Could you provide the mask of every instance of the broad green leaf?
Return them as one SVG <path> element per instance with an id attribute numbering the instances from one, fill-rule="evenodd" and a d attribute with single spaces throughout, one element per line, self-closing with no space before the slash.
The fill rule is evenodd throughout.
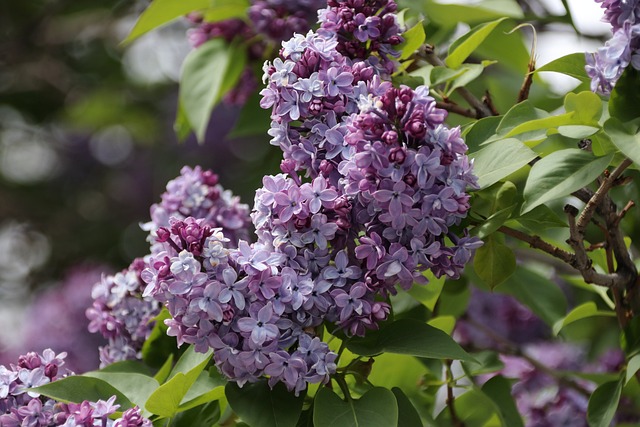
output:
<path id="1" fill-rule="evenodd" d="M 236 18 L 246 18 L 250 2 L 247 0 L 212 0 L 210 6 L 204 12 L 204 20 L 208 22 L 216 22 Z"/>
<path id="2" fill-rule="evenodd" d="M 557 321 L 552 327 L 554 335 L 558 335 L 561 330 L 568 325 L 582 319 L 595 316 L 602 316 L 615 317 L 615 313 L 611 311 L 602 311 L 598 309 L 595 303 L 590 301 L 576 307 L 567 314 L 564 318 Z"/>
<path id="3" fill-rule="evenodd" d="M 631 357 L 628 361 L 626 370 L 625 381 L 625 385 L 629 383 L 633 379 L 640 368 L 640 354 L 636 354 L 635 356 Z"/>
<path id="4" fill-rule="evenodd" d="M 514 209 L 515 209 L 516 205 L 514 204 L 495 213 L 488 218 L 482 223 L 476 227 L 471 230 L 472 235 L 474 235 L 482 239 L 483 239 L 490 235 L 500 228 L 509 218 Z"/>
<path id="5" fill-rule="evenodd" d="M 599 127 L 590 126 L 582 125 L 565 125 L 557 127 L 557 131 L 563 136 L 574 139 L 582 139 L 591 136 L 600 131 Z"/>
<path id="6" fill-rule="evenodd" d="M 634 316 L 625 327 L 620 337 L 621 347 L 627 355 L 632 355 L 636 354 L 640 352 L 640 316 Z"/>
<path id="7" fill-rule="evenodd" d="M 466 70 L 459 69 L 455 70 L 444 66 L 436 66 L 431 70 L 430 77 L 431 85 L 435 85 L 446 82 L 451 81 L 459 77 L 464 74 Z"/>
<path id="8" fill-rule="evenodd" d="M 467 85 L 480 76 L 486 67 L 497 62 L 495 61 L 482 61 L 482 64 L 464 64 L 458 69 L 464 72 L 450 81 L 447 87 L 446 96 L 451 96 L 456 89 L 463 87 Z"/>
<path id="9" fill-rule="evenodd" d="M 490 139 L 496 132 L 498 126 L 503 117 L 498 116 L 490 116 L 479 120 L 472 124 L 463 134 L 465 141 L 469 148 L 470 153 L 471 152 L 477 151 L 484 142 Z"/>
<path id="10" fill-rule="evenodd" d="M 515 172 L 537 157 L 537 154 L 520 141 L 514 138 L 510 138 L 496 141 L 486 146 L 479 151 L 468 155 L 474 160 L 474 172 L 478 178 L 478 183 L 481 188 L 486 188 Z"/>
<path id="11" fill-rule="evenodd" d="M 471 24 L 475 24 L 489 21 L 504 17 L 519 18 L 524 18 L 522 10 L 514 0 L 484 0 L 471 5 L 463 5 L 447 3 L 439 3 L 434 0 L 427 0 L 424 4 L 424 10 L 430 21 L 438 24 L 442 26 L 455 26 L 460 22 L 465 22 Z"/>
<path id="12" fill-rule="evenodd" d="M 375 362 L 370 366 L 371 372 L 368 377 L 372 384 L 378 386 L 387 388 L 398 387 L 410 393 L 414 396 L 419 392 L 416 387 L 424 375 L 428 373 L 428 369 L 419 359 L 412 356 L 387 353 L 379 355 L 375 358 Z"/>
<path id="13" fill-rule="evenodd" d="M 534 71 L 537 72 L 558 72 L 575 78 L 581 81 L 586 82 L 590 81 L 590 79 L 587 75 L 585 69 L 586 62 L 584 53 L 573 53 L 552 61 Z"/>
<path id="14" fill-rule="evenodd" d="M 587 152 L 577 149 L 566 149 L 551 153 L 535 164 L 532 168 L 526 183 L 524 191 L 525 201 L 520 212 L 523 214 L 542 204 L 555 199 L 566 196 L 590 183 L 596 179 L 610 163 L 613 156 L 612 154 L 598 158 Z"/>
<path id="15" fill-rule="evenodd" d="M 354 337 L 347 342 L 347 348 L 354 353 L 365 356 L 372 356 L 385 352 L 411 355 L 420 357 L 441 359 L 445 358 L 452 359 L 473 360 L 448 334 L 425 323 L 412 319 L 401 319 L 383 325 L 378 331 L 369 331 L 364 338 Z"/>
<path id="16" fill-rule="evenodd" d="M 424 42 L 426 37 L 422 20 L 414 26 L 403 34 L 404 41 L 398 47 L 401 53 L 399 59 L 404 60 L 412 56 L 415 51 L 422 46 Z"/>
<path id="17" fill-rule="evenodd" d="M 473 263 L 475 272 L 484 283 L 492 289 L 507 280 L 516 270 L 516 259 L 512 249 L 501 243 L 497 240 L 495 236 L 490 236 L 484 241 L 484 245 L 477 249 L 475 254 Z"/>
<path id="18" fill-rule="evenodd" d="M 490 217 L 496 213 L 511 206 L 517 202 L 517 195 L 518 191 L 516 185 L 509 181 L 502 183 L 497 183 L 491 186 L 490 187 L 473 193 L 479 197 L 473 201 L 474 212 L 484 217 Z"/>
<path id="19" fill-rule="evenodd" d="M 616 413 L 622 391 L 624 378 L 621 378 L 620 380 L 608 382 L 601 385 L 593 392 L 588 402 L 587 415 L 587 419 L 590 427 L 609 427 Z"/>
<path id="20" fill-rule="evenodd" d="M 514 106 L 505 114 L 496 130 L 496 134 L 501 137 L 508 134 L 512 130 L 523 123 L 549 117 L 549 114 L 545 111 L 534 107 L 530 100 L 526 100 L 519 103 Z"/>
<path id="21" fill-rule="evenodd" d="M 477 26 L 464 35 L 453 43 L 449 49 L 449 53 L 445 61 L 446 65 L 452 68 L 459 68 L 463 63 L 486 39 L 495 29 L 499 23 L 508 18 L 502 17 L 491 22 Z"/>
<path id="22" fill-rule="evenodd" d="M 115 372 L 93 371 L 82 375 L 103 380 L 117 389 L 125 395 L 129 401 L 143 409 L 150 395 L 159 387 L 159 383 L 153 378 L 142 374 L 127 372 Z"/>
<path id="23" fill-rule="evenodd" d="M 210 0 L 153 0 L 141 15 L 131 31 L 123 43 L 129 43 L 140 36 L 177 18 L 186 15 L 191 12 L 201 10 L 208 8 L 210 4 Z"/>
<path id="24" fill-rule="evenodd" d="M 247 383 L 241 388 L 234 382 L 229 382 L 225 388 L 225 393 L 234 412 L 244 421 L 252 427 L 295 427 L 301 413 L 305 394 L 296 397 L 293 392 L 289 392 L 283 384 L 278 382 L 272 390 L 268 385 L 266 379 L 255 383 Z"/>
<path id="25" fill-rule="evenodd" d="M 80 403 L 85 400 L 93 401 L 102 400 L 107 400 L 115 395 L 116 397 L 116 403 L 121 405 L 121 410 L 125 410 L 134 406 L 124 394 L 102 379 L 82 376 L 71 376 L 34 388 L 31 390 L 64 403 Z"/>
<path id="26" fill-rule="evenodd" d="M 192 126 L 187 117 L 182 104 L 178 102 L 176 117 L 174 121 L 173 128 L 175 134 L 178 142 L 182 143 L 186 141 L 192 131 Z"/>
<path id="27" fill-rule="evenodd" d="M 205 353 L 200 353 L 195 351 L 195 347 L 191 344 L 180 358 L 170 373 L 169 378 L 170 379 L 178 373 L 182 373 L 186 374 L 191 373 L 198 368 L 199 372 L 195 376 L 194 381 L 199 375 L 199 374 L 204 368 L 213 355 L 213 351 L 210 349 Z"/>
<path id="28" fill-rule="evenodd" d="M 513 137 L 513 136 L 540 130 L 548 131 L 550 129 L 575 123 L 574 114 L 572 113 L 566 113 L 556 116 L 551 116 L 529 121 L 519 124 L 509 131 L 504 137 Z"/>
<path id="29" fill-rule="evenodd" d="M 146 410 L 161 417 L 165 417 L 170 418 L 179 412 L 179 406 L 184 397 L 193 383 L 184 373 L 178 373 L 169 380 L 154 391 L 149 397 L 145 405 Z"/>
<path id="30" fill-rule="evenodd" d="M 442 291 L 445 281 L 445 277 L 436 278 L 430 271 L 424 274 L 429 279 L 429 283 L 425 285 L 414 284 L 408 293 L 415 299 L 421 303 L 429 309 L 429 311 L 433 311 L 434 308 Z"/>
<path id="31" fill-rule="evenodd" d="M 547 228 L 562 227 L 568 227 L 567 222 L 554 213 L 551 209 L 544 205 L 539 205 L 539 206 L 516 218 L 513 221 L 534 232 L 539 232 L 549 229 Z"/>
<path id="32" fill-rule="evenodd" d="M 168 378 L 171 372 L 174 357 L 173 354 L 170 354 L 166 361 L 154 376 L 155 379 L 160 383 L 164 383 Z"/>
<path id="33" fill-rule="evenodd" d="M 456 319 L 454 316 L 447 315 L 445 316 L 439 316 L 431 318 L 427 323 L 432 326 L 450 335 L 451 335 L 455 327 Z"/>
<path id="34" fill-rule="evenodd" d="M 604 127 L 605 132 L 616 147 L 626 156 L 639 166 L 640 166 L 640 133 L 637 132 L 635 126 L 626 125 L 616 118 L 612 117 L 605 122 Z"/>
<path id="35" fill-rule="evenodd" d="M 506 282 L 496 288 L 496 291 L 514 296 L 517 300 L 529 308 L 548 325 L 552 326 L 560 319 L 566 315 L 567 306 L 566 297 L 560 288 L 551 280 L 537 273 L 525 268 L 521 267 Z"/>
<path id="36" fill-rule="evenodd" d="M 616 83 L 616 84 L 610 95 L 609 102 L 609 110 L 610 116 L 618 119 L 622 122 L 627 122 L 636 119 L 640 116 L 640 91 L 637 90 L 637 82 L 640 81 L 640 73 L 632 67 L 628 66 Z"/>
<path id="37" fill-rule="evenodd" d="M 171 421 L 171 427 L 183 427 L 206 426 L 215 426 L 221 415 L 221 409 L 218 401 L 212 401 L 206 404 L 177 414 Z"/>
<path id="38" fill-rule="evenodd" d="M 404 392 L 399 387 L 393 387 L 390 391 L 395 395 L 398 407 L 398 420 L 397 427 L 423 427 L 423 425 L 419 415 L 416 409 Z"/>
<path id="39" fill-rule="evenodd" d="M 512 427 L 519 427 L 524 426 L 523 420 L 519 413 L 515 403 L 511 394 L 511 385 L 507 379 L 500 375 L 497 375 L 492 378 L 483 385 L 481 389 L 494 403 L 499 409 L 505 422 L 505 426 Z"/>
<path id="40" fill-rule="evenodd" d="M 316 427 L 389 427 L 398 425 L 398 406 L 395 395 L 388 389 L 377 387 L 370 390 L 359 399 L 345 401 L 328 388 L 322 387 L 316 395 L 314 402 L 313 422 Z"/>
<path id="41" fill-rule="evenodd" d="M 269 129 L 271 120 L 270 117 L 270 111 L 263 109 L 258 105 L 261 98 L 260 94 L 254 93 L 243 107 L 235 124 L 233 129 L 228 135 L 229 138 L 234 138 L 259 135 L 266 135 L 264 130 Z"/>
<path id="42" fill-rule="evenodd" d="M 218 372 L 216 368 L 211 368 L 211 370 L 201 372 L 194 384 L 191 387 L 183 398 L 179 408 L 182 411 L 201 405 L 208 402 L 217 400 L 225 396 L 224 387 L 227 382 Z"/>
<path id="43" fill-rule="evenodd" d="M 172 417 L 177 413 L 183 410 L 180 406 L 189 390 L 196 381 L 208 363 L 212 355 L 212 349 L 204 354 L 195 352 L 194 346 L 190 346 L 177 362 L 169 376 L 169 380 L 163 384 L 151 394 L 145 406 L 145 409 L 162 417 Z M 183 409 L 190 409 L 186 407 Z"/>
<path id="44" fill-rule="evenodd" d="M 246 62 L 246 47 L 238 43 L 227 44 L 223 39 L 212 39 L 191 52 L 184 61 L 180 81 L 180 89 L 179 100 L 188 121 L 192 126 L 199 141 L 203 141 L 213 108 L 230 89 L 237 83 Z"/>
<path id="45" fill-rule="evenodd" d="M 602 101 L 599 96 L 592 92 L 588 91 L 584 91 L 579 93 L 568 93 L 564 100 L 565 111 L 574 113 L 574 120 L 579 124 L 598 126 L 598 121 L 602 115 L 603 107 Z"/>

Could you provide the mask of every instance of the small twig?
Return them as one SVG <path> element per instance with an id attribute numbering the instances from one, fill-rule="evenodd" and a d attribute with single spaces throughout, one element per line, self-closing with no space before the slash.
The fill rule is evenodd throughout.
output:
<path id="1" fill-rule="evenodd" d="M 631 209 L 635 206 L 635 202 L 631 200 L 630 199 L 625 206 L 618 214 L 614 224 L 613 225 L 617 227 L 621 221 L 630 209 Z"/>
<path id="2" fill-rule="evenodd" d="M 583 233 L 592 217 L 596 209 L 603 201 L 608 192 L 612 187 L 617 178 L 621 175 L 624 170 L 632 164 L 631 159 L 624 159 L 614 171 L 610 173 L 608 177 L 604 179 L 598 189 L 587 203 L 576 223 L 577 229 L 580 233 Z"/>
<path id="3" fill-rule="evenodd" d="M 475 111 L 475 118 L 482 118 L 491 116 L 492 113 L 487 106 L 472 94 L 469 90 L 464 87 L 458 87 L 456 90 Z M 446 66 L 444 62 L 435 54 L 434 47 L 431 45 L 426 44 L 422 50 L 424 53 L 424 57 L 426 61 L 435 66 Z"/>
<path id="4" fill-rule="evenodd" d="M 574 255 L 556 246 L 552 245 L 536 235 L 531 236 L 521 231 L 504 226 L 502 226 L 497 230 L 505 234 L 527 243 L 532 247 L 543 251 L 552 256 L 561 260 L 570 265 L 573 265 L 574 261 Z"/>
<path id="5" fill-rule="evenodd" d="M 437 107 L 462 116 L 472 118 L 476 118 L 476 114 L 472 111 L 452 102 L 436 101 L 436 107 Z"/>
<path id="6" fill-rule="evenodd" d="M 499 116 L 500 114 L 493 102 L 493 100 L 489 91 L 487 90 L 486 89 L 484 97 L 482 98 L 482 102 L 489 108 L 493 116 Z"/>

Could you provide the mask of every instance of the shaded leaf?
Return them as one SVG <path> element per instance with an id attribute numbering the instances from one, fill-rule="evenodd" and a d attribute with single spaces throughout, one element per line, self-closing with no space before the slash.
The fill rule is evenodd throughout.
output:
<path id="1" fill-rule="evenodd" d="M 608 104 L 610 116 L 618 119 L 622 122 L 627 122 L 636 119 L 640 116 L 640 91 L 637 90 L 637 83 L 640 79 L 640 73 L 629 65 L 618 80 L 610 95 Z"/>
<path id="2" fill-rule="evenodd" d="M 390 391 L 395 395 L 398 407 L 398 420 L 397 427 L 422 427 L 423 424 L 419 415 L 416 409 L 404 392 L 399 387 L 393 387 Z"/>
<path id="3" fill-rule="evenodd" d="M 604 127 L 605 132 L 609 136 L 612 143 L 626 156 L 639 166 L 640 166 L 640 133 L 637 132 L 637 126 L 632 126 L 622 123 L 619 119 L 612 117 L 605 122 Z"/>
<path id="4" fill-rule="evenodd" d="M 93 371 L 82 375 L 103 380 L 117 389 L 129 399 L 133 404 L 143 408 L 148 398 L 160 385 L 154 378 L 141 374 L 129 372 L 115 372 Z"/>
<path id="5" fill-rule="evenodd" d="M 484 240 L 484 245 L 477 249 L 474 258 L 474 269 L 479 278 L 492 289 L 507 280 L 516 270 L 516 259 L 512 249 L 501 243 L 494 237 L 494 236 L 490 236 Z"/>
<path id="6" fill-rule="evenodd" d="M 623 379 L 620 380 L 608 382 L 601 385 L 593 392 L 588 402 L 587 415 L 587 419 L 590 427 L 609 427 L 615 415 L 621 395 L 623 386 Z"/>
<path id="7" fill-rule="evenodd" d="M 613 156 L 612 154 L 601 157 L 595 157 L 591 153 L 576 149 L 566 149 L 551 153 L 535 164 L 532 168 L 526 183 L 524 191 L 525 201 L 520 212 L 523 214 L 542 204 L 555 199 L 566 196 L 590 183 L 596 179 L 610 163 Z"/>
<path id="8" fill-rule="evenodd" d="M 599 310 L 594 302 L 590 301 L 576 307 L 572 310 L 563 318 L 557 321 L 552 327 L 554 335 L 558 335 L 561 330 L 568 325 L 577 321 L 583 319 L 595 316 L 602 316 L 615 317 L 615 313 L 612 311 L 603 311 Z"/>
<path id="9" fill-rule="evenodd" d="M 107 400 L 115 395 L 117 404 L 121 405 L 121 410 L 127 409 L 133 407 L 133 405 L 124 394 L 102 379 L 82 376 L 70 376 L 41 386 L 31 389 L 43 395 L 59 401 L 67 403 L 71 402 L 75 403 L 79 403 L 85 400 L 93 401 L 102 400 Z"/>
<path id="10" fill-rule="evenodd" d="M 523 420 L 519 413 L 511 393 L 511 384 L 502 375 L 497 375 L 492 378 L 482 386 L 482 390 L 494 403 L 498 407 L 505 422 L 505 425 L 511 427 L 519 427 L 524 426 Z"/>
<path id="11" fill-rule="evenodd" d="M 388 389 L 376 387 L 370 390 L 359 399 L 355 400 L 343 401 L 337 394 L 323 386 L 316 395 L 314 402 L 313 422 L 316 427 L 389 427 L 398 425 L 398 406 L 395 395 Z"/>
<path id="12" fill-rule="evenodd" d="M 424 42 L 426 37 L 422 21 L 420 21 L 414 26 L 408 30 L 403 34 L 404 41 L 398 47 L 401 53 L 399 59 L 404 60 L 412 56 L 415 51 L 422 46 Z"/>
<path id="13" fill-rule="evenodd" d="M 584 53 L 573 53 L 552 61 L 534 71 L 537 72 L 558 72 L 575 78 L 581 81 L 586 82 L 590 81 L 590 79 L 587 75 L 585 69 L 586 62 Z"/>
<path id="14" fill-rule="evenodd" d="M 474 160 L 474 172 L 478 178 L 478 183 L 481 188 L 486 188 L 515 172 L 537 157 L 537 154 L 516 138 L 510 138 L 494 142 L 486 146 L 479 151 L 468 155 Z"/>
<path id="15" fill-rule="evenodd" d="M 272 390 L 265 379 L 254 383 L 245 384 L 241 389 L 235 382 L 229 382 L 224 389 L 232 410 L 243 420 L 252 427 L 295 427 L 301 414 L 304 395 L 297 396 L 287 390 L 283 383 L 278 383 Z"/>

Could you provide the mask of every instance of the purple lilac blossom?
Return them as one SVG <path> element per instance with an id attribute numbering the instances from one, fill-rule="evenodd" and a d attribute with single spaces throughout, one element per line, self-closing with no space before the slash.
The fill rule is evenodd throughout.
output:
<path id="1" fill-rule="evenodd" d="M 242 240 L 212 263 L 202 256 L 202 247 L 227 247 L 212 227 L 200 218 L 170 219 L 170 227 L 159 227 L 154 252 L 142 276 L 147 285 L 143 295 L 151 295 L 166 306 L 173 317 L 165 322 L 180 344 L 194 344 L 197 351 L 214 348 L 214 360 L 221 372 L 241 385 L 267 376 L 271 385 L 281 382 L 298 394 L 310 383 L 326 383 L 335 371 L 337 355 L 317 336 L 325 321 L 334 324 L 348 335 L 364 335 L 367 329 L 376 329 L 391 311 L 385 296 L 395 293 L 398 282 L 403 288 L 426 281 L 421 272 L 430 268 L 436 276 L 458 277 L 481 240 L 453 233 L 467 213 L 470 200 L 465 188 L 477 186 L 459 129 L 442 125 L 447 113 L 437 108 L 426 87 L 394 89 L 385 79 L 397 63 L 385 54 L 380 43 L 366 43 L 363 59 L 341 54 L 337 35 L 326 28 L 318 33 L 298 34 L 282 45 L 281 56 L 264 67 L 267 84 L 261 106 L 272 109 L 272 142 L 283 150 L 282 174 L 266 176 L 256 194 L 252 218 L 258 240 L 251 244 Z M 369 17 L 378 16 L 387 24 L 385 32 L 399 33 L 391 2 L 371 2 L 384 9 L 357 2 L 343 2 Z M 320 15 L 322 23 L 328 20 L 335 5 Z M 375 37 L 376 32 L 367 30 L 367 37 Z M 331 17 L 337 27 L 344 23 Z M 206 273 L 206 279 L 195 278 Z"/>
<path id="2" fill-rule="evenodd" d="M 74 374 L 65 367 L 66 353 L 55 354 L 51 349 L 45 349 L 41 354 L 32 352 L 20 356 L 16 364 L 0 365 L 0 426 L 7 427 L 41 426 L 88 427 L 99 425 L 105 427 L 152 427 L 151 421 L 141 416 L 139 408 L 135 407 L 124 411 L 121 417 L 116 419 L 110 418 L 120 406 L 115 403 L 116 395 L 106 401 L 100 400 L 96 402 L 83 401 L 79 404 L 58 402 L 27 389 L 40 386 Z"/>
<path id="3" fill-rule="evenodd" d="M 603 21 L 611 23 L 613 35 L 611 39 L 606 42 L 604 47 L 599 48 L 595 53 L 586 53 L 586 71 L 591 80 L 591 90 L 605 95 L 609 94 L 626 68 L 630 65 L 636 70 L 640 70 L 640 2 L 636 0 L 597 0 L 605 10 Z"/>

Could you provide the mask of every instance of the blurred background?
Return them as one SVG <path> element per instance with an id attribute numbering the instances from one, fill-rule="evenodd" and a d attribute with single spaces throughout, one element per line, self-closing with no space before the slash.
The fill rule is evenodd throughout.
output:
<path id="1" fill-rule="evenodd" d="M 145 35 L 128 46 L 120 45 L 148 1 L 31 0 L 0 2 L 0 326 L 0 365 L 25 349 L 38 350 L 57 344 L 59 348 L 68 348 L 81 342 L 96 349 L 97 337 L 88 338 L 84 309 L 90 305 L 90 288 L 103 274 L 123 270 L 133 258 L 148 253 L 148 245 L 138 223 L 149 220 L 149 206 L 158 200 L 168 180 L 178 175 L 182 165 L 200 165 L 218 172 L 221 184 L 252 205 L 254 190 L 261 185 L 261 176 L 278 171 L 280 152 L 269 144 L 267 134 L 236 139 L 228 135 L 242 108 L 222 104 L 214 112 L 204 144 L 198 144 L 192 136 L 180 144 L 173 132 L 180 66 L 191 48 L 185 34 L 190 25 L 186 18 Z M 593 0 L 574 0 L 568 2 L 579 36 L 569 24 L 553 18 L 565 12 L 563 0 L 520 0 L 521 7 L 535 20 L 538 30 L 538 66 L 570 52 L 596 50 L 610 34 L 607 25 L 600 23 L 601 9 Z M 551 90 L 565 91 L 577 82 L 548 76 Z M 81 371 L 97 366 L 97 350 L 93 359 L 74 362 Z"/>

